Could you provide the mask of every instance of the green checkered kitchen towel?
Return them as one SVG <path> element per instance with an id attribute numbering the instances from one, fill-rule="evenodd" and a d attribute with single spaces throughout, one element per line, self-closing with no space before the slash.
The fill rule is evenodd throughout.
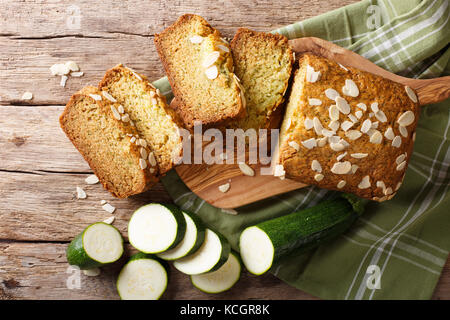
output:
<path id="1" fill-rule="evenodd" d="M 295 252 L 282 260 L 273 273 L 288 284 L 323 299 L 427 299 L 431 297 L 450 250 L 450 196 L 449 187 L 450 143 L 449 138 L 450 116 L 449 100 L 442 103 L 422 108 L 414 150 L 403 185 L 393 200 L 381 203 L 370 202 L 365 213 L 348 232 L 337 239 L 314 250 L 301 254 Z M 449 0 L 367 0 L 273 31 L 286 35 L 289 39 L 306 36 L 314 36 L 328 40 L 354 51 L 386 69 L 405 76 L 421 78 L 450 74 L 450 15 Z M 232 215 L 210 205 L 192 193 L 172 170 L 162 181 L 176 204 L 184 209 L 197 213 L 210 226 L 222 232 L 236 250 L 239 235 L 244 228 L 264 220 L 286 214 L 315 204 L 334 195 L 332 191 L 311 187 L 294 191 L 239 208 L 238 215 Z M 171 91 L 165 78 L 154 83 L 163 91 Z M 380 275 L 380 284 L 374 286 L 373 276 Z"/>

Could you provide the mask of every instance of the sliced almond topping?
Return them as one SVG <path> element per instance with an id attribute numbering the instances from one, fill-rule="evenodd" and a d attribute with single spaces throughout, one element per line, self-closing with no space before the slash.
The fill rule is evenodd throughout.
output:
<path id="1" fill-rule="evenodd" d="M 142 147 L 141 146 L 140 151 L 141 158 L 146 159 L 147 159 L 148 155 L 148 153 L 146 149 Z"/>
<path id="2" fill-rule="evenodd" d="M 230 188 L 230 183 L 226 183 L 226 184 L 221 185 L 218 187 L 219 191 L 223 192 L 221 193 L 226 193 Z"/>
<path id="3" fill-rule="evenodd" d="M 349 71 L 349 69 L 342 65 L 343 64 L 338 63 L 339 66 L 346 71 Z"/>
<path id="4" fill-rule="evenodd" d="M 77 194 L 77 198 L 80 199 L 85 199 L 87 198 L 87 194 L 86 193 L 82 188 L 77 186 L 76 188 Z"/>
<path id="5" fill-rule="evenodd" d="M 378 102 L 375 102 L 371 104 L 371 110 L 374 112 L 372 113 L 377 113 L 379 111 L 379 107 Z"/>
<path id="6" fill-rule="evenodd" d="M 91 185 L 95 184 L 99 182 L 99 178 L 95 175 L 89 175 L 85 180 L 86 183 L 90 185 Z"/>
<path id="7" fill-rule="evenodd" d="M 322 131 L 322 135 L 324 135 L 326 137 L 330 137 L 334 135 L 335 133 L 335 131 L 327 130 L 328 129 L 323 129 Z"/>
<path id="8" fill-rule="evenodd" d="M 58 63 L 59 64 L 55 64 L 50 67 L 51 74 L 55 76 L 59 76 L 66 75 L 70 73 L 70 70 L 68 66 L 64 64 Z"/>
<path id="9" fill-rule="evenodd" d="M 359 189 L 366 189 L 370 187 L 371 185 L 370 181 L 370 177 L 369 176 L 365 176 L 361 181 L 358 186 Z"/>
<path id="10" fill-rule="evenodd" d="M 373 122 L 372 121 L 371 128 L 372 129 L 377 129 L 379 124 L 379 122 L 377 121 Z"/>
<path id="11" fill-rule="evenodd" d="M 117 120 L 121 120 L 121 116 L 117 109 L 116 110 L 115 106 L 111 105 L 110 108 L 115 119 L 116 118 Z"/>
<path id="12" fill-rule="evenodd" d="M 400 188 L 402 184 L 402 181 L 398 182 L 396 186 L 395 191 L 398 191 Z"/>
<path id="13" fill-rule="evenodd" d="M 329 116 L 331 119 L 331 120 L 335 121 L 339 120 L 339 110 L 336 105 L 331 105 L 329 108 Z"/>
<path id="14" fill-rule="evenodd" d="M 344 121 L 341 125 L 341 129 L 345 131 L 346 131 L 352 127 L 354 123 L 350 121 Z"/>
<path id="15" fill-rule="evenodd" d="M 341 139 L 339 136 L 331 136 L 333 137 L 329 137 L 328 140 L 330 144 L 333 143 L 339 143 Z"/>
<path id="16" fill-rule="evenodd" d="M 311 138 L 307 140 L 301 142 L 304 147 L 308 149 L 311 149 L 317 146 L 317 143 L 315 138 Z"/>
<path id="17" fill-rule="evenodd" d="M 371 120 L 367 119 L 366 119 L 363 123 L 361 127 L 361 132 L 366 133 L 371 129 L 371 124 L 372 124 Z"/>
<path id="18" fill-rule="evenodd" d="M 279 164 L 278 163 L 275 167 L 273 175 L 276 177 L 280 177 L 281 180 L 283 180 L 285 176 L 285 171 L 283 165 Z"/>
<path id="19" fill-rule="evenodd" d="M 64 75 L 61 77 L 60 84 L 60 86 L 65 87 L 66 85 L 67 79 L 68 81 L 68 76 Z"/>
<path id="20" fill-rule="evenodd" d="M 380 121 L 382 122 L 386 122 L 387 120 L 387 118 L 385 114 L 382 110 L 379 110 L 379 111 L 375 113 L 375 117 Z"/>
<path id="21" fill-rule="evenodd" d="M 320 71 L 315 72 L 314 68 L 309 65 L 307 65 L 306 76 L 306 81 L 309 82 L 313 83 L 319 80 L 321 75 Z"/>
<path id="22" fill-rule="evenodd" d="M 355 174 L 359 167 L 358 165 L 352 164 L 351 168 L 351 172 L 354 174 Z"/>
<path id="23" fill-rule="evenodd" d="M 389 140 L 393 140 L 395 136 L 392 128 L 390 126 L 385 132 L 384 134 L 385 138 Z"/>
<path id="24" fill-rule="evenodd" d="M 355 112 L 355 115 L 357 119 L 360 119 L 361 118 L 363 114 L 362 111 L 359 110 Z"/>
<path id="25" fill-rule="evenodd" d="M 356 84 L 353 80 L 349 79 L 346 79 L 345 81 L 345 85 L 342 89 L 342 91 L 345 95 L 353 97 L 357 97 L 359 94 L 359 90 Z"/>
<path id="26" fill-rule="evenodd" d="M 84 72 L 80 72 L 82 71 L 78 72 L 71 72 L 70 76 L 73 77 L 82 77 L 84 74 Z"/>
<path id="27" fill-rule="evenodd" d="M 398 148 L 401 146 L 401 137 L 399 136 L 395 136 L 395 137 L 392 141 L 392 146 Z"/>
<path id="28" fill-rule="evenodd" d="M 338 182 L 337 187 L 337 188 L 341 189 L 342 188 L 346 185 L 346 181 L 344 180 L 342 180 Z"/>
<path id="29" fill-rule="evenodd" d="M 102 221 L 105 223 L 108 224 L 112 224 L 114 222 L 115 218 L 116 217 L 112 216 Z"/>
<path id="30" fill-rule="evenodd" d="M 367 157 L 369 155 L 366 153 L 353 153 L 352 152 L 351 157 L 359 159 Z"/>
<path id="31" fill-rule="evenodd" d="M 103 205 L 102 208 L 104 210 L 111 214 L 114 213 L 114 212 L 116 208 L 108 203 L 107 203 Z"/>
<path id="32" fill-rule="evenodd" d="M 217 78 L 218 74 L 218 70 L 217 66 L 213 65 L 205 70 L 205 75 L 206 73 L 207 78 L 213 80 Z"/>
<path id="33" fill-rule="evenodd" d="M 383 193 L 385 194 L 383 195 L 389 195 L 393 193 L 393 191 L 391 187 L 389 187 L 385 189 Z"/>
<path id="34" fill-rule="evenodd" d="M 297 151 L 299 151 L 300 147 L 298 143 L 294 141 L 290 141 L 289 143 L 288 141 L 288 145 L 295 149 Z"/>
<path id="35" fill-rule="evenodd" d="M 347 141 L 342 138 L 340 138 L 339 143 L 340 143 L 346 147 L 346 148 L 350 146 L 350 145 Z"/>
<path id="36" fill-rule="evenodd" d="M 313 98 L 309 98 L 308 101 L 310 106 L 317 106 L 322 104 L 322 101 L 319 99 Z"/>
<path id="37" fill-rule="evenodd" d="M 145 159 L 140 158 L 139 160 L 139 164 L 141 169 L 144 170 L 147 168 L 147 163 Z"/>
<path id="38" fill-rule="evenodd" d="M 125 114 L 121 116 L 121 120 L 124 122 L 129 122 L 130 120 L 130 118 L 128 114 Z"/>
<path id="39" fill-rule="evenodd" d="M 255 175 L 254 171 L 250 166 L 243 162 L 239 162 L 239 168 L 243 174 L 249 176 L 253 176 Z"/>
<path id="40" fill-rule="evenodd" d="M 374 131 L 370 136 L 370 142 L 376 144 L 380 144 L 382 141 L 382 135 L 378 130 L 374 130 Z"/>
<path id="41" fill-rule="evenodd" d="M 139 145 L 145 148 L 146 146 L 147 148 L 147 142 L 146 140 L 141 138 L 141 139 L 138 140 L 138 145 Z"/>
<path id="42" fill-rule="evenodd" d="M 404 169 L 406 165 L 406 161 L 404 161 L 400 163 L 396 168 L 397 171 L 400 171 Z"/>
<path id="43" fill-rule="evenodd" d="M 317 139 L 317 145 L 320 147 L 324 147 L 326 144 L 328 140 L 328 137 L 322 137 L 324 138 Z"/>
<path id="44" fill-rule="evenodd" d="M 348 116 L 350 120 L 354 123 L 358 122 L 358 118 L 351 114 L 348 115 Z"/>
<path id="45" fill-rule="evenodd" d="M 408 131 L 406 127 L 400 126 L 399 127 L 399 131 L 402 136 L 406 138 L 407 136 L 408 138 Z"/>
<path id="46" fill-rule="evenodd" d="M 361 137 L 362 135 L 362 133 L 360 131 L 356 130 L 350 130 L 345 133 L 346 137 L 350 139 L 351 140 L 355 140 Z"/>
<path id="47" fill-rule="evenodd" d="M 32 93 L 27 91 L 28 92 L 25 92 L 22 96 L 22 100 L 31 100 L 33 99 L 33 95 Z"/>
<path id="48" fill-rule="evenodd" d="M 315 175 L 314 178 L 317 182 L 320 182 L 322 179 L 323 181 L 324 175 L 319 173 Z"/>
<path id="49" fill-rule="evenodd" d="M 341 143 L 330 143 L 330 147 L 333 151 L 337 151 L 337 152 L 341 151 L 345 149 L 345 146 Z"/>
<path id="50" fill-rule="evenodd" d="M 329 88 L 325 90 L 325 95 L 330 99 L 334 101 L 338 96 L 340 96 L 338 92 L 335 90 L 331 88 Z"/>
<path id="51" fill-rule="evenodd" d="M 406 154 L 403 154 L 399 155 L 396 159 L 396 163 L 399 164 L 405 160 L 406 158 Z"/>
<path id="52" fill-rule="evenodd" d="M 335 132 L 339 129 L 340 125 L 339 121 L 334 120 L 330 122 L 328 126 Z"/>
<path id="53" fill-rule="evenodd" d="M 219 44 L 218 46 L 217 44 L 217 48 L 218 48 L 223 51 L 227 53 L 231 51 L 230 50 L 227 46 Z"/>
<path id="54" fill-rule="evenodd" d="M 400 126 L 404 126 L 405 127 L 410 125 L 414 122 L 415 118 L 415 116 L 413 112 L 411 111 L 406 111 L 399 117 L 397 121 Z"/>
<path id="55" fill-rule="evenodd" d="M 101 205 L 103 205 L 107 203 L 107 201 L 106 200 L 102 200 L 100 201 Z"/>
<path id="56" fill-rule="evenodd" d="M 203 37 L 198 35 L 195 35 L 189 38 L 190 42 L 194 44 L 198 44 L 202 43 L 204 39 Z"/>
<path id="57" fill-rule="evenodd" d="M 67 61 L 65 64 L 70 71 L 79 71 L 79 67 L 76 62 L 72 61 Z"/>
<path id="58" fill-rule="evenodd" d="M 119 113 L 123 114 L 125 111 L 124 112 L 124 107 L 121 105 L 119 105 L 117 109 Z"/>
<path id="59" fill-rule="evenodd" d="M 376 184 L 377 187 L 382 189 L 383 190 L 386 188 L 385 183 L 382 181 L 377 181 Z"/>
<path id="60" fill-rule="evenodd" d="M 341 154 L 336 157 L 337 161 L 341 161 L 347 154 L 347 152 L 345 152 Z"/>
<path id="61" fill-rule="evenodd" d="M 349 161 L 345 161 L 343 162 L 338 162 L 334 163 L 332 169 L 331 167 L 331 172 L 335 174 L 349 174 L 347 173 L 351 172 L 352 166 L 350 162 Z"/>
<path id="62" fill-rule="evenodd" d="M 311 118 L 306 118 L 304 122 L 304 125 L 306 130 L 311 130 L 309 129 L 313 128 L 314 125 L 313 120 L 309 119 Z"/>
<path id="63" fill-rule="evenodd" d="M 101 101 L 102 99 L 102 97 L 100 95 L 96 94 L 89 94 L 89 96 L 93 99 L 97 101 Z"/>
<path id="64" fill-rule="evenodd" d="M 405 85 L 405 90 L 409 98 L 415 103 L 419 102 L 418 101 L 417 97 L 415 93 L 410 87 L 406 86 Z"/>
<path id="65" fill-rule="evenodd" d="M 220 52 L 218 51 L 214 51 L 210 53 L 203 59 L 202 66 L 205 68 L 207 68 L 211 66 L 217 61 L 220 56 Z"/>
<path id="66" fill-rule="evenodd" d="M 157 164 L 157 162 L 155 156 L 153 152 L 150 152 L 148 156 L 149 163 L 150 163 L 152 167 L 156 166 Z"/>
<path id="67" fill-rule="evenodd" d="M 311 168 L 312 170 L 317 172 L 320 173 L 322 172 L 322 168 L 320 164 L 317 160 L 313 160 L 311 164 Z"/>
<path id="68" fill-rule="evenodd" d="M 367 111 L 367 107 L 366 104 L 362 103 L 358 103 L 356 106 L 364 111 Z"/>
<path id="69" fill-rule="evenodd" d="M 108 100 L 112 102 L 117 102 L 117 100 L 110 94 L 106 91 L 102 91 L 102 95 Z"/>
<path id="70" fill-rule="evenodd" d="M 324 129 L 320 121 L 317 117 L 314 117 L 313 119 L 313 123 L 315 131 L 317 135 L 321 135 L 322 134 L 322 130 Z"/>
<path id="71" fill-rule="evenodd" d="M 341 112 L 344 114 L 349 114 L 350 112 L 350 107 L 346 100 L 345 99 L 341 97 L 337 97 L 336 100 L 336 105 L 340 112 Z"/>

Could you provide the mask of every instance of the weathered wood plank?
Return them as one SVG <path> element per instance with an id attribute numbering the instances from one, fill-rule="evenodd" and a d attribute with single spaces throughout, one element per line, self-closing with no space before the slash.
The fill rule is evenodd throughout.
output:
<path id="1" fill-rule="evenodd" d="M 65 256 L 65 251 L 67 244 L 45 243 L 0 243 L 0 299 L 118 299 L 115 287 L 116 277 L 125 260 L 125 258 L 111 266 L 104 267 L 100 276 L 96 277 L 88 277 L 82 274 L 80 278 L 80 289 L 74 288 L 71 276 L 76 277 L 74 273 L 67 272 L 68 266 Z M 193 287 L 188 276 L 181 273 L 171 267 L 171 277 L 167 291 L 164 295 L 163 299 L 180 299 L 184 300 L 203 299 L 315 299 L 312 296 L 285 284 L 270 274 L 258 277 L 251 275 L 247 272 L 243 273 L 241 280 L 230 291 L 215 295 L 203 293 Z M 133 251 L 128 245 L 127 250 L 128 255 Z M 68 281 L 70 289 L 66 286 Z"/>
<path id="2" fill-rule="evenodd" d="M 158 184 L 145 193 L 125 199 L 115 199 L 100 184 L 92 185 L 86 185 L 84 179 L 89 175 L 85 174 L 41 173 L 21 173 L 0 171 L 0 221 L 0 239 L 11 240 L 36 241 L 69 241 L 88 224 L 106 219 L 110 214 L 102 209 L 100 201 L 106 200 L 117 209 L 113 214 L 116 218 L 115 224 L 122 233 L 126 236 L 126 226 L 131 215 L 139 206 L 152 202 L 172 202 L 162 184 Z M 76 198 L 76 186 L 83 187 L 89 197 L 82 200 Z"/>

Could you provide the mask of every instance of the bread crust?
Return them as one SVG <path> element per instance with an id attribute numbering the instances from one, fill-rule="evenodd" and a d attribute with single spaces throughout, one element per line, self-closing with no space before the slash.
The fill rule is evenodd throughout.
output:
<path id="1" fill-rule="evenodd" d="M 157 168 L 155 168 L 155 174 L 150 173 L 149 168 L 142 170 L 141 168 L 141 179 L 139 179 L 140 183 L 133 185 L 132 188 L 126 189 L 122 189 L 115 186 L 106 178 L 98 162 L 87 153 L 83 152 L 82 142 L 76 140 L 67 127 L 68 123 L 71 121 L 70 117 L 70 113 L 72 109 L 76 108 L 78 103 L 84 99 L 90 99 L 91 101 L 99 106 L 99 110 L 109 117 L 114 121 L 119 129 L 125 134 L 131 134 L 135 137 L 138 133 L 134 128 L 128 124 L 118 120 L 113 117 L 109 102 L 104 99 L 97 101 L 88 95 L 93 94 L 101 95 L 101 93 L 96 87 L 88 86 L 72 95 L 59 119 L 60 126 L 74 146 L 80 153 L 98 178 L 105 189 L 112 193 L 112 195 L 118 198 L 125 198 L 135 194 L 141 193 L 147 190 L 158 182 L 159 178 Z M 140 159 L 140 149 L 136 144 L 131 144 L 129 152 L 137 159 Z M 108 161 L 108 159 L 104 159 L 104 161 Z"/>
<path id="2" fill-rule="evenodd" d="M 300 67 L 296 72 L 293 88 L 288 104 L 280 135 L 280 147 L 275 162 L 283 165 L 287 177 L 307 184 L 316 185 L 322 188 L 352 193 L 364 198 L 380 201 L 391 199 L 401 185 L 412 152 L 416 127 L 419 116 L 419 106 L 409 98 L 403 85 L 351 67 L 343 67 L 336 63 L 327 59 L 305 53 L 300 59 Z M 369 119 L 371 123 L 378 122 L 376 127 L 352 141 L 341 127 L 335 135 L 348 142 L 348 146 L 342 150 L 334 151 L 328 141 L 324 146 L 317 145 L 308 149 L 303 143 L 309 139 L 321 139 L 325 136 L 317 134 L 315 127 L 308 129 L 304 126 L 306 118 L 311 120 L 316 117 L 325 129 L 332 130 L 329 126 L 330 122 L 329 107 L 336 103 L 325 95 L 325 90 L 330 88 L 335 90 L 350 104 L 350 114 L 355 115 L 355 111 L 362 111 L 362 116 L 347 132 L 351 130 L 362 131 L 362 123 Z M 414 119 L 407 127 L 407 137 L 402 136 L 397 119 L 407 111 L 412 112 Z M 351 171 L 346 174 L 336 174 L 336 168 L 332 171 L 333 166 L 339 162 L 348 162 L 359 167 L 355 172 Z M 348 79 L 352 79 L 359 89 L 359 95 L 354 97 L 343 94 L 342 89 Z M 313 83 L 306 81 L 306 65 L 321 73 L 319 80 Z M 401 145 L 397 147 L 393 146 L 393 140 L 386 138 L 385 134 L 390 126 L 396 139 L 401 139 Z M 378 107 L 386 116 L 385 122 L 370 108 L 373 102 L 378 102 Z M 375 130 L 382 134 L 382 143 L 373 142 L 368 134 L 375 134 Z M 349 120 L 348 115 L 339 112 L 339 121 L 341 125 L 345 121 Z M 319 99 L 323 104 L 311 106 L 309 98 Z M 367 105 L 367 112 L 356 106 L 359 102 Z M 368 154 L 362 158 L 354 158 L 354 154 Z M 320 164 L 320 169 L 311 163 L 315 160 Z M 370 186 L 362 182 L 364 178 L 370 182 Z"/>
<path id="3" fill-rule="evenodd" d="M 155 34 L 154 42 L 167 76 L 173 92 L 178 102 L 175 110 L 183 121 L 184 127 L 191 130 L 195 121 L 201 121 L 205 128 L 213 127 L 222 125 L 233 119 L 238 119 L 246 116 L 246 109 L 239 97 L 240 91 L 238 86 L 232 77 L 233 67 L 233 62 L 231 54 L 223 54 L 226 56 L 224 64 L 231 73 L 230 84 L 237 98 L 224 112 L 202 112 L 209 107 L 206 100 L 201 106 L 192 106 L 183 92 L 181 83 L 176 78 L 175 63 L 170 61 L 171 55 L 167 47 L 164 43 L 165 39 L 172 34 L 177 33 L 181 34 L 181 30 L 186 25 L 193 23 L 199 23 L 198 31 L 204 36 L 212 36 L 219 44 L 222 40 L 220 32 L 209 25 L 206 20 L 199 16 L 192 14 L 185 14 L 177 19 L 176 22 L 167 28 L 161 34 Z M 193 92 L 192 94 L 199 94 L 199 92 Z M 215 79 L 211 81 L 216 81 L 219 79 Z M 225 45 L 225 43 L 220 44 Z"/>

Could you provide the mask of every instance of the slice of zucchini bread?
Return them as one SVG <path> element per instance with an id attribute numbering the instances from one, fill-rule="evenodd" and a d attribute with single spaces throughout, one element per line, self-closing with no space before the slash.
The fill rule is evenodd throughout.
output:
<path id="1" fill-rule="evenodd" d="M 275 112 L 282 103 L 284 99 L 284 95 L 288 87 L 294 60 L 294 55 L 288 43 L 288 39 L 283 35 L 261 32 L 257 32 L 244 28 L 239 28 L 231 42 L 231 48 L 233 57 L 235 73 L 243 89 L 246 101 L 247 115 L 241 119 L 232 122 L 230 127 L 239 128 L 245 130 L 250 128 L 259 129 L 278 128 L 281 120 L 282 112 Z"/>
<path id="2" fill-rule="evenodd" d="M 107 92 L 113 99 L 123 106 L 125 112 L 129 117 L 129 121 L 137 130 L 142 137 L 149 145 L 153 151 L 161 174 L 165 174 L 168 171 L 181 160 L 182 150 L 182 141 L 178 128 L 182 125 L 181 121 L 172 109 L 168 106 L 164 95 L 150 83 L 146 77 L 137 73 L 129 68 L 120 64 L 107 71 L 99 85 L 99 90 Z"/>
<path id="3" fill-rule="evenodd" d="M 245 101 L 233 72 L 233 61 L 229 45 L 221 36 L 219 31 L 211 27 L 201 16 L 187 14 L 180 17 L 175 23 L 160 34 L 156 34 L 154 39 L 156 47 L 163 64 L 174 94 L 180 104 L 177 110 L 187 128 L 192 128 L 195 121 L 201 121 L 204 126 L 210 126 L 227 122 L 232 119 L 243 117 L 245 113 Z"/>
<path id="4" fill-rule="evenodd" d="M 419 114 L 417 97 L 411 88 L 378 76 L 349 67 L 345 67 L 328 59 L 305 53 L 300 59 L 281 129 L 278 155 L 273 156 L 275 163 L 281 166 L 273 166 L 278 173 L 285 171 L 285 176 L 304 183 L 318 185 L 319 187 L 352 193 L 364 198 L 380 201 L 391 199 L 401 186 L 413 148 L 415 132 Z"/>
<path id="5" fill-rule="evenodd" d="M 110 101 L 107 95 L 105 95 L 95 87 L 89 86 L 74 94 L 70 99 L 60 117 L 60 124 L 62 129 L 87 162 L 104 187 L 116 197 L 123 198 L 145 191 L 159 180 L 158 175 L 157 164 L 151 160 L 152 151 L 143 141 L 134 127 L 124 120 L 127 116 L 120 104 Z"/>

